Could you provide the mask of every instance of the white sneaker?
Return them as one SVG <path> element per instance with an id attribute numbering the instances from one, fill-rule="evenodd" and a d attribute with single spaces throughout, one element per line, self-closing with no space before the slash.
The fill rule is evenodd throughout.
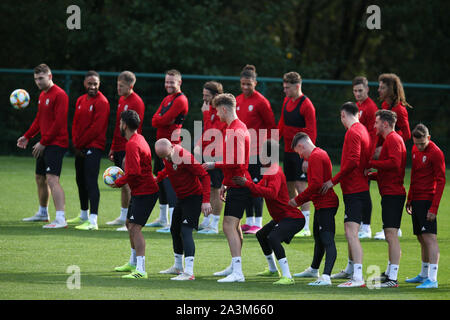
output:
<path id="1" fill-rule="evenodd" d="M 128 231 L 127 227 L 125 226 L 121 227 L 120 227 L 115 230 L 117 231 Z"/>
<path id="2" fill-rule="evenodd" d="M 358 280 L 352 279 L 348 281 L 337 286 L 338 287 L 344 288 L 355 287 L 364 287 L 366 286 L 364 280 Z"/>
<path id="3" fill-rule="evenodd" d="M 333 279 L 350 279 L 352 278 L 352 274 L 347 273 L 343 270 L 339 272 L 339 273 L 331 275 L 330 278 Z"/>
<path id="4" fill-rule="evenodd" d="M 385 237 L 384 230 L 381 231 L 376 233 L 374 237 L 375 240 L 385 240 Z"/>
<path id="5" fill-rule="evenodd" d="M 172 232 L 170 230 L 170 226 L 166 226 L 166 227 L 156 230 L 156 232 L 161 233 L 168 233 Z"/>
<path id="6" fill-rule="evenodd" d="M 120 218 L 116 218 L 116 219 L 105 223 L 108 225 L 125 225 L 125 220 L 121 220 Z"/>
<path id="7" fill-rule="evenodd" d="M 200 225 L 199 223 L 198 230 L 200 230 L 205 229 L 209 227 L 209 223 L 205 223 L 203 221 Z"/>
<path id="8" fill-rule="evenodd" d="M 370 239 L 372 236 L 371 231 L 361 231 L 359 232 L 358 233 L 358 238 L 361 239 Z"/>
<path id="9" fill-rule="evenodd" d="M 218 272 L 213 273 L 214 276 L 227 276 L 231 274 L 232 274 L 233 270 L 233 268 L 230 264 L 230 266 L 223 270 Z"/>
<path id="10" fill-rule="evenodd" d="M 198 233 L 201 234 L 217 234 L 220 232 L 216 229 L 210 228 L 211 227 L 207 227 L 201 230 L 199 229 Z"/>
<path id="11" fill-rule="evenodd" d="M 245 278 L 243 274 L 238 274 L 233 272 L 226 277 L 222 279 L 217 280 L 217 282 L 223 283 L 230 282 L 245 282 Z"/>
<path id="12" fill-rule="evenodd" d="M 331 280 L 327 279 L 322 278 L 324 277 L 320 277 L 315 281 L 310 283 L 307 285 L 314 286 L 330 286 L 332 285 Z"/>
<path id="13" fill-rule="evenodd" d="M 171 278 L 171 280 L 184 281 L 195 280 L 195 276 L 192 274 L 184 273 L 184 272 L 175 277 Z"/>
<path id="14" fill-rule="evenodd" d="M 311 267 L 308 267 L 307 269 L 300 273 L 297 273 L 293 275 L 294 277 L 307 278 L 318 278 L 319 276 L 319 270 L 313 271 Z"/>
<path id="15" fill-rule="evenodd" d="M 148 223 L 144 226 L 149 227 L 167 227 L 168 224 L 165 222 L 161 222 L 161 220 L 159 219 L 156 220 L 150 223 Z"/>
<path id="16" fill-rule="evenodd" d="M 49 220 L 49 214 L 45 215 L 43 215 L 38 212 L 34 215 L 34 216 L 26 218 L 23 218 L 22 221 L 31 222 L 37 221 L 41 221 L 48 222 Z"/>
<path id="17" fill-rule="evenodd" d="M 173 266 L 168 269 L 160 271 L 159 274 L 172 274 L 179 275 L 183 273 L 183 270 L 181 269 L 179 269 L 174 266 Z"/>
<path id="18" fill-rule="evenodd" d="M 65 220 L 63 221 L 59 221 L 55 219 L 54 221 L 49 224 L 44 225 L 43 228 L 49 228 L 53 229 L 62 228 L 67 228 L 68 225 L 67 224 Z"/>

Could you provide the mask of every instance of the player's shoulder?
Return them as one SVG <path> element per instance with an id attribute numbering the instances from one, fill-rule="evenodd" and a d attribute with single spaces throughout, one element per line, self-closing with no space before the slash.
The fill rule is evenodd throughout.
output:
<path id="1" fill-rule="evenodd" d="M 430 141 L 429 144 L 429 148 L 426 149 L 429 149 L 429 152 L 437 157 L 439 157 L 443 158 L 443 151 L 432 141 Z"/>
<path id="2" fill-rule="evenodd" d="M 54 94 L 56 96 L 62 96 L 66 98 L 68 98 L 68 96 L 66 92 L 60 87 L 58 85 L 54 84 L 51 89 L 53 95 Z"/>
<path id="3" fill-rule="evenodd" d="M 106 96 L 100 91 L 98 91 L 97 96 L 96 98 L 98 102 L 107 103 L 109 104 L 109 102 Z"/>

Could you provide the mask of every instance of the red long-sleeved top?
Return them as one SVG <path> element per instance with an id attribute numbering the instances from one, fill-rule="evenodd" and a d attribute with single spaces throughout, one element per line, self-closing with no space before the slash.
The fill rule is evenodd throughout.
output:
<path id="1" fill-rule="evenodd" d="M 269 101 L 259 92 L 255 90 L 251 96 L 247 97 L 243 94 L 241 94 L 236 97 L 236 112 L 238 117 L 247 127 L 248 130 L 253 129 L 255 134 L 255 135 L 251 140 L 250 156 L 258 155 L 265 140 L 271 138 L 271 134 L 270 130 L 276 128 L 274 115 Z M 259 129 L 267 129 L 267 139 L 259 138 Z"/>
<path id="2" fill-rule="evenodd" d="M 72 136 L 73 144 L 77 149 L 92 148 L 96 148 L 104 150 L 106 141 L 106 134 L 110 111 L 110 106 L 106 97 L 99 91 L 95 97 L 90 97 L 86 94 L 78 98 L 76 103 L 72 127 Z"/>
<path id="3" fill-rule="evenodd" d="M 362 102 L 363 103 L 357 102 L 356 103 L 359 109 L 359 120 L 366 128 L 369 134 L 371 143 L 370 154 L 372 155 L 375 149 L 377 139 L 376 130 L 374 126 L 376 117 L 375 113 L 377 112 L 378 108 L 374 101 L 369 97 Z"/>
<path id="4" fill-rule="evenodd" d="M 445 159 L 443 153 L 437 145 L 430 141 L 428 145 L 423 152 L 419 151 L 415 145 L 412 147 L 412 163 L 410 188 L 408 194 L 408 201 L 417 200 L 428 200 L 433 202 L 429 210 L 432 214 L 437 214 L 439 205 L 445 186 L 446 181 L 445 170 Z"/>
<path id="5" fill-rule="evenodd" d="M 264 197 L 268 210 L 273 220 L 278 223 L 280 221 L 285 218 L 304 218 L 304 216 L 298 208 L 293 207 L 288 204 L 289 200 L 289 197 L 286 180 L 285 176 L 281 168 L 278 164 L 272 164 L 271 168 L 268 168 L 262 179 L 256 185 L 251 180 L 247 180 L 245 185 L 249 188 L 253 195 L 257 197 Z"/>
<path id="6" fill-rule="evenodd" d="M 317 146 L 311 153 L 308 159 L 308 167 L 307 171 L 308 187 L 294 199 L 299 206 L 308 201 L 312 201 L 316 210 L 326 208 L 338 207 L 339 201 L 337 196 L 332 188 L 329 189 L 326 194 L 322 195 L 320 192 L 322 185 L 327 181 L 331 179 L 332 173 L 332 166 L 331 161 L 327 153 Z"/>
<path id="7" fill-rule="evenodd" d="M 287 125 L 285 117 L 285 110 L 288 113 L 293 111 L 296 107 L 303 95 L 293 101 L 290 97 L 285 97 L 278 126 L 280 138 L 283 137 L 285 145 L 285 152 L 295 152 L 291 147 L 292 140 L 296 133 L 301 132 L 305 132 L 309 136 L 313 143 L 315 143 L 317 135 L 316 119 L 315 114 L 315 109 L 312 103 L 309 98 L 305 97 L 305 99 L 300 107 L 299 114 L 304 119 L 305 127 L 291 126 Z"/>
<path id="8" fill-rule="evenodd" d="M 116 120 L 111 149 L 113 152 L 123 151 L 126 149 L 125 146 L 127 142 L 125 138 L 121 136 L 120 131 L 120 116 L 123 111 L 128 110 L 133 110 L 137 112 L 139 116 L 140 120 L 140 124 L 137 133 L 141 134 L 145 110 L 145 107 L 143 101 L 137 93 L 133 92 L 127 98 L 121 97 L 119 99 L 116 116 Z"/>
<path id="9" fill-rule="evenodd" d="M 214 167 L 222 170 L 224 177 L 222 184 L 228 187 L 238 188 L 242 188 L 241 186 L 237 185 L 232 181 L 232 177 L 237 176 L 242 176 L 251 179 L 251 177 L 248 171 L 250 144 L 250 136 L 244 123 L 238 119 L 235 119 L 225 130 L 222 155 L 223 155 L 222 161 L 216 162 Z"/>
<path id="10" fill-rule="evenodd" d="M 356 122 L 347 130 L 344 141 L 341 158 L 341 167 L 339 172 L 331 179 L 334 185 L 340 182 L 343 194 L 350 194 L 368 191 L 369 189 L 367 176 L 365 176 L 364 171 L 368 166 L 370 158 L 370 138 L 366 128 L 363 124 Z"/>
<path id="11" fill-rule="evenodd" d="M 220 131 L 222 135 L 224 135 L 227 124 L 221 121 L 217 114 L 217 110 L 210 105 L 208 110 L 203 112 L 203 132 L 201 138 L 197 143 L 197 145 L 201 146 L 202 152 L 205 152 L 205 150 L 209 153 L 208 156 L 215 157 L 215 156 L 219 157 L 223 147 L 222 144 L 222 138 L 220 141 L 216 141 L 215 131 L 211 130 L 216 130 Z M 208 145 L 212 145 L 211 150 L 207 149 Z"/>
<path id="12" fill-rule="evenodd" d="M 45 146 L 54 145 L 59 146 L 67 149 L 69 144 L 68 123 L 68 97 L 64 90 L 55 84 L 46 92 L 42 91 L 39 97 L 38 104 L 38 110 L 35 118 L 32 124 L 23 136 L 29 140 L 34 137 L 40 132 L 41 136 L 40 143 Z"/>
<path id="13" fill-rule="evenodd" d="M 158 172 L 157 179 L 158 183 L 167 177 L 168 177 L 175 191 L 177 198 L 182 199 L 192 195 L 203 195 L 202 202 L 205 203 L 210 203 L 210 176 L 203 168 L 199 162 L 195 160 L 193 155 L 179 145 L 174 145 L 175 154 L 172 158 L 172 162 L 166 159 L 162 159 L 166 168 Z"/>
<path id="14" fill-rule="evenodd" d="M 408 118 L 408 113 L 406 107 L 399 103 L 391 108 L 386 102 L 382 102 L 382 109 L 390 110 L 396 113 L 397 115 L 397 121 L 395 127 L 395 131 L 402 137 L 405 142 L 409 140 L 411 137 L 411 133 Z"/>
<path id="15" fill-rule="evenodd" d="M 144 137 L 136 132 L 128 141 L 126 145 L 125 166 L 125 175 L 114 182 L 118 187 L 122 187 L 123 185 L 128 184 L 131 190 L 131 195 L 144 195 L 153 194 L 159 190 L 156 180 L 153 176 L 152 172 L 151 151 L 149 146 Z"/>
<path id="16" fill-rule="evenodd" d="M 373 180 L 377 180 L 380 194 L 382 195 L 405 195 L 406 193 L 403 185 L 405 172 L 406 160 L 406 148 L 402 138 L 397 132 L 393 131 L 388 134 L 382 146 L 381 152 L 378 160 L 369 160 L 369 167 L 377 169 L 377 172 L 369 174 L 369 178 Z"/>
<path id="17" fill-rule="evenodd" d="M 157 129 L 156 135 L 156 139 L 166 138 L 174 143 L 180 143 L 179 130 L 182 126 L 182 122 L 188 112 L 188 99 L 183 93 L 179 92 L 167 96 L 164 98 L 159 107 L 153 116 L 152 121 L 152 126 Z M 175 135 L 172 140 L 172 134 L 175 130 Z"/>

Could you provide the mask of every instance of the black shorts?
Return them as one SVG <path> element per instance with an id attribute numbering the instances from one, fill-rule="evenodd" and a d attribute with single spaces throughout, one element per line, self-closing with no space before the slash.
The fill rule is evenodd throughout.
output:
<path id="1" fill-rule="evenodd" d="M 334 234 L 335 232 L 335 216 L 337 212 L 338 207 L 334 207 L 330 208 L 324 208 L 316 210 L 314 215 L 313 230 L 313 235 L 318 236 L 320 232 L 330 232 Z"/>
<path id="2" fill-rule="evenodd" d="M 186 225 L 198 230 L 198 226 L 199 218 L 201 213 L 202 199 L 202 195 L 192 195 L 182 199 L 178 199 L 172 215 L 172 220 L 171 225 L 173 226 L 178 225 L 176 226 Z"/>
<path id="3" fill-rule="evenodd" d="M 156 175 L 158 174 L 158 172 L 163 170 L 165 166 L 163 160 L 157 156 L 154 157 L 153 173 Z"/>
<path id="4" fill-rule="evenodd" d="M 412 211 L 412 217 L 413 231 L 414 235 L 420 235 L 424 233 L 428 233 L 437 234 L 437 223 L 436 219 L 433 221 L 429 221 L 426 219 L 429 208 L 431 207 L 432 201 L 424 200 L 417 200 L 411 201 Z"/>
<path id="5" fill-rule="evenodd" d="M 303 159 L 296 153 L 289 152 L 285 152 L 284 157 L 284 161 L 283 170 L 287 181 L 307 181 L 307 175 L 302 170 Z"/>
<path id="6" fill-rule="evenodd" d="M 283 242 L 289 244 L 295 234 L 302 230 L 305 224 L 305 218 L 284 218 L 277 223 L 273 220 L 272 220 L 261 228 L 257 233 L 265 237 L 272 236 L 277 239 L 279 239 Z"/>
<path id="7" fill-rule="evenodd" d="M 221 188 L 223 179 L 224 178 L 223 173 L 221 169 L 215 168 L 216 169 L 209 170 L 207 171 L 210 176 L 211 184 L 211 188 L 215 188 L 217 189 Z"/>
<path id="8" fill-rule="evenodd" d="M 155 192 L 157 193 L 146 195 L 139 195 L 131 196 L 127 217 L 128 221 L 131 223 L 137 224 L 143 226 L 146 224 L 149 217 L 157 201 L 159 196 L 159 192 Z"/>
<path id="9" fill-rule="evenodd" d="M 344 222 L 353 222 L 361 224 L 363 216 L 367 213 L 371 211 L 371 200 L 369 191 L 362 192 L 350 194 L 344 194 L 343 197 L 345 208 Z"/>
<path id="10" fill-rule="evenodd" d="M 113 152 L 114 164 L 115 166 L 119 167 L 124 170 L 125 169 L 123 164 L 123 160 L 124 162 L 126 152 L 124 151 L 116 151 L 118 152 Z"/>
<path id="11" fill-rule="evenodd" d="M 250 163 L 248 166 L 248 171 L 254 183 L 256 184 L 262 179 L 261 168 L 261 164 L 259 160 L 259 157 L 254 157 L 257 158 L 252 160 L 256 160 L 256 163 Z"/>
<path id="12" fill-rule="evenodd" d="M 67 150 L 68 149 L 59 146 L 53 145 L 49 145 L 51 146 L 46 146 L 44 150 L 43 155 L 36 159 L 36 163 L 35 174 L 44 176 L 47 174 L 51 174 L 56 176 L 60 176 L 62 167 L 63 158 Z"/>
<path id="13" fill-rule="evenodd" d="M 382 213 L 383 229 L 388 228 L 400 228 L 402 215 L 406 196 L 404 195 L 383 195 L 381 201 Z"/>
<path id="14" fill-rule="evenodd" d="M 241 219 L 243 215 L 246 208 L 252 205 L 252 196 L 250 191 L 247 187 L 241 188 L 231 188 L 233 187 L 227 189 L 226 199 L 225 203 L 224 216 L 232 216 Z"/>

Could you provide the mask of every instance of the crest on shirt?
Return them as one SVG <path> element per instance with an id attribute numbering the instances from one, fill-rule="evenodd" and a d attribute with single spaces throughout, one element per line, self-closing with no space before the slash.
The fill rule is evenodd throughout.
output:
<path id="1" fill-rule="evenodd" d="M 361 117 L 363 113 L 363 110 L 360 110 L 359 115 L 359 117 Z"/>
<path id="2" fill-rule="evenodd" d="M 177 164 L 173 164 L 172 166 L 174 171 L 175 170 L 176 172 L 177 168 Z"/>
<path id="3" fill-rule="evenodd" d="M 428 158 L 424 155 L 422 159 L 422 162 L 425 163 L 427 159 Z"/>
<path id="4" fill-rule="evenodd" d="M 89 109 L 89 111 L 92 111 L 93 109 L 93 105 L 91 105 Z"/>
<path id="5" fill-rule="evenodd" d="M 48 98 L 46 100 L 46 105 L 49 105 L 49 101 L 50 102 Z"/>
<path id="6" fill-rule="evenodd" d="M 249 105 L 248 108 L 249 111 L 252 111 L 254 107 L 252 106 L 254 105 Z"/>
<path id="7" fill-rule="evenodd" d="M 414 155 L 416 154 L 413 154 L 413 158 L 414 160 L 416 156 Z"/>
<path id="8" fill-rule="evenodd" d="M 78 108 L 79 110 L 81 107 L 81 105 L 79 105 Z"/>
<path id="9" fill-rule="evenodd" d="M 214 114 L 212 115 L 211 116 L 211 120 L 210 121 L 212 122 L 215 116 Z"/>
<path id="10" fill-rule="evenodd" d="M 124 111 L 128 110 L 128 105 L 125 105 L 124 107 Z"/>
<path id="11" fill-rule="evenodd" d="M 239 110 L 240 110 L 240 106 L 237 106 L 236 109 Z"/>

